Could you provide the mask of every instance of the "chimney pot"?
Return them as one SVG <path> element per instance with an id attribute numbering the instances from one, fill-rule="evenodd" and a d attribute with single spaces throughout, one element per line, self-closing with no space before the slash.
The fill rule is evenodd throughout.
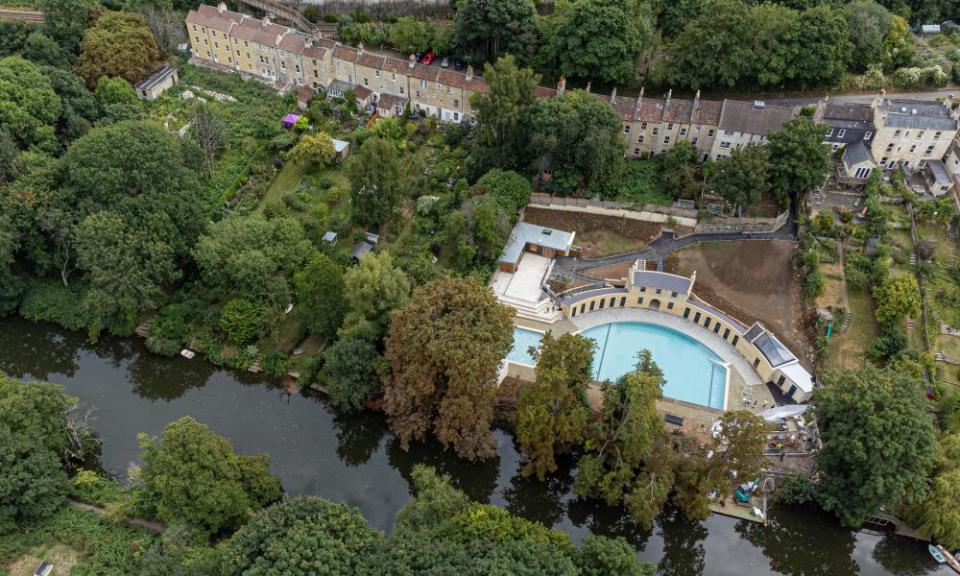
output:
<path id="1" fill-rule="evenodd" d="M 225 2 L 222 2 L 218 3 L 217 8 L 218 13 L 222 14 L 227 10 L 227 6 Z"/>
<path id="2" fill-rule="evenodd" d="M 587 86 L 586 84 L 585 90 L 587 93 L 591 93 L 591 82 L 588 81 Z"/>
<path id="3" fill-rule="evenodd" d="M 472 65 L 468 65 L 466 71 L 466 79 L 467 81 L 471 81 L 473 79 L 474 75 L 474 69 Z"/>
<path id="4" fill-rule="evenodd" d="M 414 68 L 416 64 L 416 58 L 414 54 L 410 54 L 409 59 L 409 65 L 408 63 L 409 68 Z"/>

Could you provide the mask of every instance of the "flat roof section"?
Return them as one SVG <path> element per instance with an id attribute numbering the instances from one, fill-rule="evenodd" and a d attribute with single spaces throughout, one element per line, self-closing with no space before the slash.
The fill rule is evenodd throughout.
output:
<path id="1" fill-rule="evenodd" d="M 566 251 L 571 247 L 575 233 L 563 231 L 519 221 L 514 228 L 498 262 L 514 263 L 518 262 L 527 244 L 534 244 L 543 247 L 561 251 Z"/>
<path id="2" fill-rule="evenodd" d="M 636 270 L 633 275 L 632 282 L 634 286 L 650 287 L 658 289 L 687 294 L 691 285 L 691 280 L 683 276 L 663 272 Z"/>

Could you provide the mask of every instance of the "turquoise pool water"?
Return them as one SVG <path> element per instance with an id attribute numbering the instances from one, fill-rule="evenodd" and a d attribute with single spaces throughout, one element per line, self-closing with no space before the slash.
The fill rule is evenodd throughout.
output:
<path id="1" fill-rule="evenodd" d="M 539 348 L 542 337 L 542 333 L 518 327 L 514 327 L 514 340 L 513 347 L 507 355 L 507 359 L 514 362 L 530 365 L 535 365 L 535 360 L 529 353 L 529 347 Z"/>
<path id="2" fill-rule="evenodd" d="M 622 322 L 598 326 L 585 331 L 581 334 L 595 341 L 594 372 L 596 380 L 615 380 L 634 369 L 637 352 L 645 348 L 651 351 L 653 359 L 663 371 L 666 382 L 663 391 L 664 396 L 723 410 L 726 382 L 726 370 L 720 357 L 696 340 L 672 329 L 652 324 L 629 322 Z"/>

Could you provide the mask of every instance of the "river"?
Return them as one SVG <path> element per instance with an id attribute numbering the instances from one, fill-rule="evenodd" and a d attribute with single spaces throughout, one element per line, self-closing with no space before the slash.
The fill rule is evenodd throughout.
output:
<path id="1" fill-rule="evenodd" d="M 261 378 L 216 368 L 202 360 L 168 359 L 149 354 L 139 340 L 108 338 L 91 346 L 83 334 L 69 332 L 54 326 L 9 318 L 0 320 L 0 371 L 17 378 L 47 380 L 61 385 L 93 412 L 92 423 L 103 439 L 103 467 L 121 476 L 138 457 L 137 434 L 159 435 L 167 423 L 188 414 L 228 438 L 239 452 L 269 454 L 272 468 L 289 494 L 311 494 L 359 507 L 371 524 L 388 531 L 399 508 L 411 498 L 409 472 L 416 463 L 429 464 L 453 477 L 457 485 L 475 499 L 506 507 L 513 513 L 562 529 L 578 540 L 590 532 L 624 537 L 637 547 L 643 560 L 658 564 L 659 574 L 681 576 L 704 575 L 745 576 L 777 574 L 813 576 L 950 574 L 949 569 L 937 566 L 927 553 L 925 544 L 898 537 L 857 532 L 842 528 L 829 516 L 812 509 L 772 508 L 770 527 L 714 515 L 702 522 L 688 522 L 674 512 L 664 512 L 651 532 L 637 528 L 618 510 L 577 499 L 571 492 L 573 470 L 568 463 L 545 483 L 519 475 L 519 455 L 509 434 L 497 431 L 497 456 L 487 462 L 473 464 L 460 460 L 434 443 L 414 445 L 408 453 L 401 450 L 389 434 L 381 415 L 340 416 L 320 400 L 288 394 Z"/>

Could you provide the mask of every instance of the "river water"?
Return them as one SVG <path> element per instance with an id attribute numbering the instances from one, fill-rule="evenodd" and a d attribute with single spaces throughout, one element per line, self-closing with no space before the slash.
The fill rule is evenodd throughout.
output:
<path id="1" fill-rule="evenodd" d="M 773 508 L 770 527 L 715 515 L 703 522 L 692 523 L 669 511 L 663 514 L 652 531 L 640 530 L 618 510 L 577 499 L 571 492 L 573 470 L 567 465 L 545 483 L 519 475 L 519 455 L 509 434 L 497 432 L 497 456 L 487 462 L 473 464 L 460 460 L 434 443 L 416 445 L 407 453 L 398 448 L 379 415 L 340 416 L 320 400 L 288 395 L 261 378 L 219 369 L 199 359 L 163 358 L 148 353 L 138 339 L 106 339 L 93 346 L 87 343 L 83 334 L 68 332 L 54 326 L 10 318 L 0 320 L 0 372 L 22 379 L 37 379 L 58 383 L 94 411 L 92 423 L 103 440 L 103 466 L 120 476 L 138 458 L 137 433 L 159 435 L 167 423 L 188 414 L 228 438 L 239 452 L 268 454 L 288 493 L 317 495 L 359 507 L 371 524 L 388 531 L 399 508 L 411 498 L 409 477 L 412 466 L 423 462 L 451 475 L 457 485 L 475 499 L 506 507 L 513 513 L 562 529 L 578 539 L 590 533 L 623 536 L 639 549 L 642 560 L 658 564 L 660 574 L 749 576 L 771 574 L 839 576 L 860 574 L 909 576 L 952 573 L 929 558 L 925 544 L 893 536 L 855 532 L 840 527 L 831 517 L 810 509 Z"/>

